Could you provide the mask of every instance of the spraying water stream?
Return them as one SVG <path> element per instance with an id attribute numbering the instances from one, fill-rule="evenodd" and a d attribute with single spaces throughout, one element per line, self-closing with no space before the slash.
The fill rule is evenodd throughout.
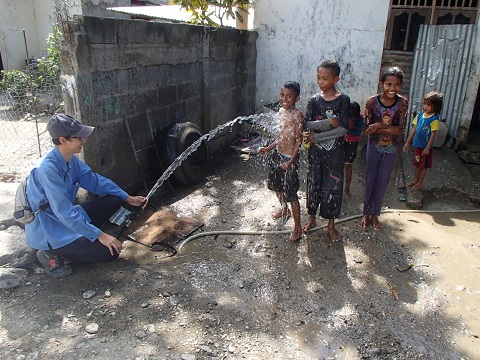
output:
<path id="1" fill-rule="evenodd" d="M 361 352 L 377 351 L 376 342 L 385 341 L 378 351 L 407 354 L 407 350 L 400 347 L 395 340 L 398 334 L 409 343 L 415 343 L 419 352 L 424 353 L 431 347 L 422 334 L 432 333 L 439 322 L 439 316 L 430 322 L 412 311 L 403 311 L 400 316 L 385 317 L 377 309 L 390 306 L 387 283 L 377 281 L 388 275 L 396 279 L 401 299 L 415 299 L 408 306 L 420 306 L 431 298 L 436 305 L 436 293 L 426 294 L 435 288 L 423 280 L 428 272 L 423 272 L 419 256 L 415 268 L 405 275 L 394 270 L 390 273 L 391 266 L 399 261 L 411 261 L 410 252 L 404 250 L 411 241 L 410 235 L 405 235 L 403 244 L 396 241 L 404 225 L 400 225 L 400 214 L 413 212 L 394 208 L 387 211 L 393 214 L 399 213 L 392 220 L 391 233 L 385 233 L 393 241 L 379 241 L 385 235 L 375 236 L 373 232 L 360 235 L 353 221 L 351 228 L 345 227 L 346 247 L 331 248 L 323 241 L 302 241 L 298 247 L 298 253 L 282 246 L 280 241 L 259 236 L 250 241 L 239 236 L 232 242 L 234 250 L 222 251 L 231 243 L 223 238 L 215 242 L 216 246 L 222 241 L 218 250 L 206 241 L 190 246 L 189 255 L 179 256 L 174 263 L 164 263 L 165 274 L 173 274 L 170 287 L 178 282 L 173 279 L 185 277 L 193 290 L 187 297 L 190 307 L 202 309 L 198 318 L 204 319 L 206 311 L 215 317 L 228 319 L 237 333 L 256 325 L 272 339 L 281 339 L 282 343 L 294 346 L 304 358 L 357 358 Z M 213 194 L 213 198 L 192 207 L 192 199 L 185 199 L 179 212 L 208 205 L 209 218 L 216 218 L 209 225 L 232 228 L 261 227 L 268 222 L 256 222 L 259 211 L 270 211 L 269 207 L 252 206 L 244 200 L 248 198 L 262 199 L 257 192 L 249 193 L 238 201 L 228 201 L 240 192 L 232 192 L 234 182 L 228 182 L 228 192 L 206 193 L 205 198 Z M 149 198 L 177 168 L 206 141 L 210 141 L 222 131 L 241 121 L 255 121 L 255 125 L 263 125 L 263 120 L 253 116 L 239 117 L 211 131 L 189 147 L 170 165 L 149 193 Z M 227 230 L 215 234 L 211 232 L 190 238 L 176 247 L 180 249 L 193 239 L 211 235 L 212 240 L 220 233 L 229 235 Z M 363 291 L 367 285 L 383 296 L 372 302 L 371 293 Z M 254 340 L 259 342 L 259 336 L 249 342 L 247 335 L 256 332 L 248 330 L 242 340 L 253 349 Z M 241 211 L 225 214 L 232 206 L 247 207 L 244 218 Z M 210 326 L 207 331 L 214 333 L 225 332 L 219 324 Z M 431 251 L 419 240 L 427 260 L 431 257 Z M 232 174 L 229 167 L 227 173 L 234 179 L 247 170 L 242 169 Z M 179 294 L 184 294 L 185 283 L 178 281 Z M 422 286 L 422 293 L 412 285 L 412 278 Z M 402 219 L 403 224 L 411 224 L 411 217 Z M 224 183 L 225 179 L 213 183 L 213 188 Z M 341 220 L 345 223 L 362 214 Z M 465 306 L 458 306 L 458 314 L 465 310 Z M 368 265 L 372 261 L 378 261 L 376 266 Z M 261 345 L 264 353 L 269 345 Z M 246 186 L 244 181 L 239 183 L 238 187 Z M 357 183 L 358 191 L 362 188 L 362 183 Z M 405 307 L 397 304 L 399 312 Z M 386 325 L 391 332 L 382 331 Z M 226 309 L 232 317 L 225 316 Z M 232 168 L 240 168 L 236 162 Z M 157 261 L 150 255 L 149 261 Z M 204 252 L 207 256 L 196 256 Z M 350 204 L 352 210 L 356 204 Z"/>
<path id="2" fill-rule="evenodd" d="M 236 123 L 251 122 L 255 124 L 258 130 L 262 130 L 266 133 L 275 134 L 277 127 L 276 117 L 272 114 L 255 114 L 248 116 L 240 116 L 224 124 L 218 126 L 192 143 L 189 147 L 172 162 L 156 182 L 145 198 L 150 199 L 151 197 L 184 161 L 194 152 L 199 148 L 203 141 L 209 141 L 219 134 L 224 129 L 228 127 L 233 127 Z"/>
<path id="3" fill-rule="evenodd" d="M 268 113 L 266 114 L 255 114 L 247 116 L 240 116 L 224 124 L 218 126 L 214 129 L 199 138 L 186 149 L 173 161 L 159 178 L 148 193 L 145 199 L 149 200 L 153 195 L 162 185 L 187 158 L 199 148 L 203 141 L 208 141 L 212 139 L 224 129 L 228 127 L 232 127 L 237 123 L 246 122 L 255 125 L 255 131 L 261 133 L 271 135 L 275 135 L 278 130 L 278 122 L 275 114 Z M 117 238 L 121 238 L 125 233 L 130 225 L 135 219 L 140 208 L 137 211 L 134 215 L 127 209 L 122 207 L 110 218 L 110 222 L 117 225 L 123 225 Z"/>

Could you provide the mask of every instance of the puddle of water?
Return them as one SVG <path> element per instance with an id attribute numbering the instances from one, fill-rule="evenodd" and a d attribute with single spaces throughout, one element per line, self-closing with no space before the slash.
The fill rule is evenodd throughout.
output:
<path id="1" fill-rule="evenodd" d="M 170 261 L 174 258 L 170 257 L 167 257 L 170 253 L 166 251 L 152 251 L 149 247 L 130 241 L 125 241 L 123 244 L 123 249 L 120 255 L 120 258 L 137 263 L 142 266 L 162 262 Z"/>
<path id="2" fill-rule="evenodd" d="M 328 359 L 333 357 L 347 359 L 358 357 L 358 352 L 354 345 L 350 344 L 347 340 L 341 337 L 332 337 L 326 325 L 322 325 L 313 323 L 304 323 L 301 327 L 295 326 L 290 326 L 286 328 L 287 337 L 295 341 L 304 352 L 314 358 L 323 358 Z"/>

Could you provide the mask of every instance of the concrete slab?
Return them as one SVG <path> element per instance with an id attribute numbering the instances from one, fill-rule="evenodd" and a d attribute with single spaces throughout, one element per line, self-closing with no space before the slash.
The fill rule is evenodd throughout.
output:
<path id="1" fill-rule="evenodd" d="M 465 196 L 474 204 L 480 204 L 480 183 L 476 181 L 467 167 L 458 157 L 456 153 L 450 149 L 435 148 L 432 168 L 427 171 L 427 174 L 421 191 L 414 191 L 407 188 L 407 205 L 413 208 L 419 208 L 419 204 L 423 204 L 423 199 L 424 193 L 428 191 L 435 194 L 436 197 L 449 196 L 455 194 L 459 194 Z M 415 169 L 412 162 L 413 156 L 412 148 L 408 153 L 402 153 L 403 162 L 406 180 L 407 183 L 413 180 Z"/>
<path id="2" fill-rule="evenodd" d="M 29 248 L 26 244 L 25 233 L 23 229 L 17 226 L 10 226 L 0 232 L 0 266 L 8 264 L 13 267 L 21 267 L 35 262 L 36 256 L 35 258 L 36 251 Z"/>
<path id="3" fill-rule="evenodd" d="M 18 183 L 0 182 L 0 224 L 6 223 L 13 221 L 14 204 L 14 200 L 17 187 L 18 187 Z"/>

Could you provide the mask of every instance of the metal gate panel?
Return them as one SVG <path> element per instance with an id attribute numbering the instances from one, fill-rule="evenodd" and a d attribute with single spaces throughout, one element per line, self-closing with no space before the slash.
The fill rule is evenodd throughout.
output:
<path id="1" fill-rule="evenodd" d="M 408 115 L 409 124 L 413 119 L 413 113 L 422 111 L 423 96 L 431 91 L 436 91 L 444 94 L 444 102 L 440 118 L 445 120 L 451 136 L 456 137 L 460 123 L 474 49 L 474 45 L 476 29 L 475 25 L 421 25 L 415 49 L 409 95 L 410 103 Z"/>

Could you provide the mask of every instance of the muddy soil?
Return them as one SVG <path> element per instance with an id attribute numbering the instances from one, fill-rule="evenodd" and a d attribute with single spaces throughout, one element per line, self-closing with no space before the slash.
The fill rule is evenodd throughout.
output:
<path id="1" fill-rule="evenodd" d="M 324 229 L 320 228 L 294 244 L 286 243 L 284 230 L 292 230 L 292 218 L 285 225 L 270 218 L 278 208 L 276 197 L 265 186 L 266 168 L 262 158 L 226 151 L 213 158 L 208 178 L 199 186 L 185 190 L 177 189 L 176 197 L 163 205 L 179 214 L 199 219 L 206 223 L 202 231 L 272 231 L 261 235 L 215 235 L 202 237 L 187 243 L 175 257 L 165 258 L 163 252 L 152 252 L 129 241 L 125 242 L 121 259 L 112 264 L 72 265 L 75 274 L 63 279 L 53 279 L 44 274 L 30 274 L 25 285 L 15 289 L 0 292 L 0 351 L 3 359 L 441 359 L 480 359 L 479 299 L 480 213 L 427 213 L 407 212 L 392 183 L 384 203 L 391 210 L 380 217 L 385 229 L 380 231 L 359 228 L 355 216 L 361 214 L 364 164 L 358 158 L 355 164 L 351 199 L 343 204 L 342 217 L 348 220 L 337 224 L 344 241 L 332 246 Z M 440 201 L 439 210 L 469 209 L 473 207 L 461 199 L 440 200 L 431 198 L 427 209 L 435 211 L 435 201 Z M 307 217 L 305 209 L 305 183 L 300 193 L 303 222 Z M 319 228 L 327 222 L 318 219 Z"/>

